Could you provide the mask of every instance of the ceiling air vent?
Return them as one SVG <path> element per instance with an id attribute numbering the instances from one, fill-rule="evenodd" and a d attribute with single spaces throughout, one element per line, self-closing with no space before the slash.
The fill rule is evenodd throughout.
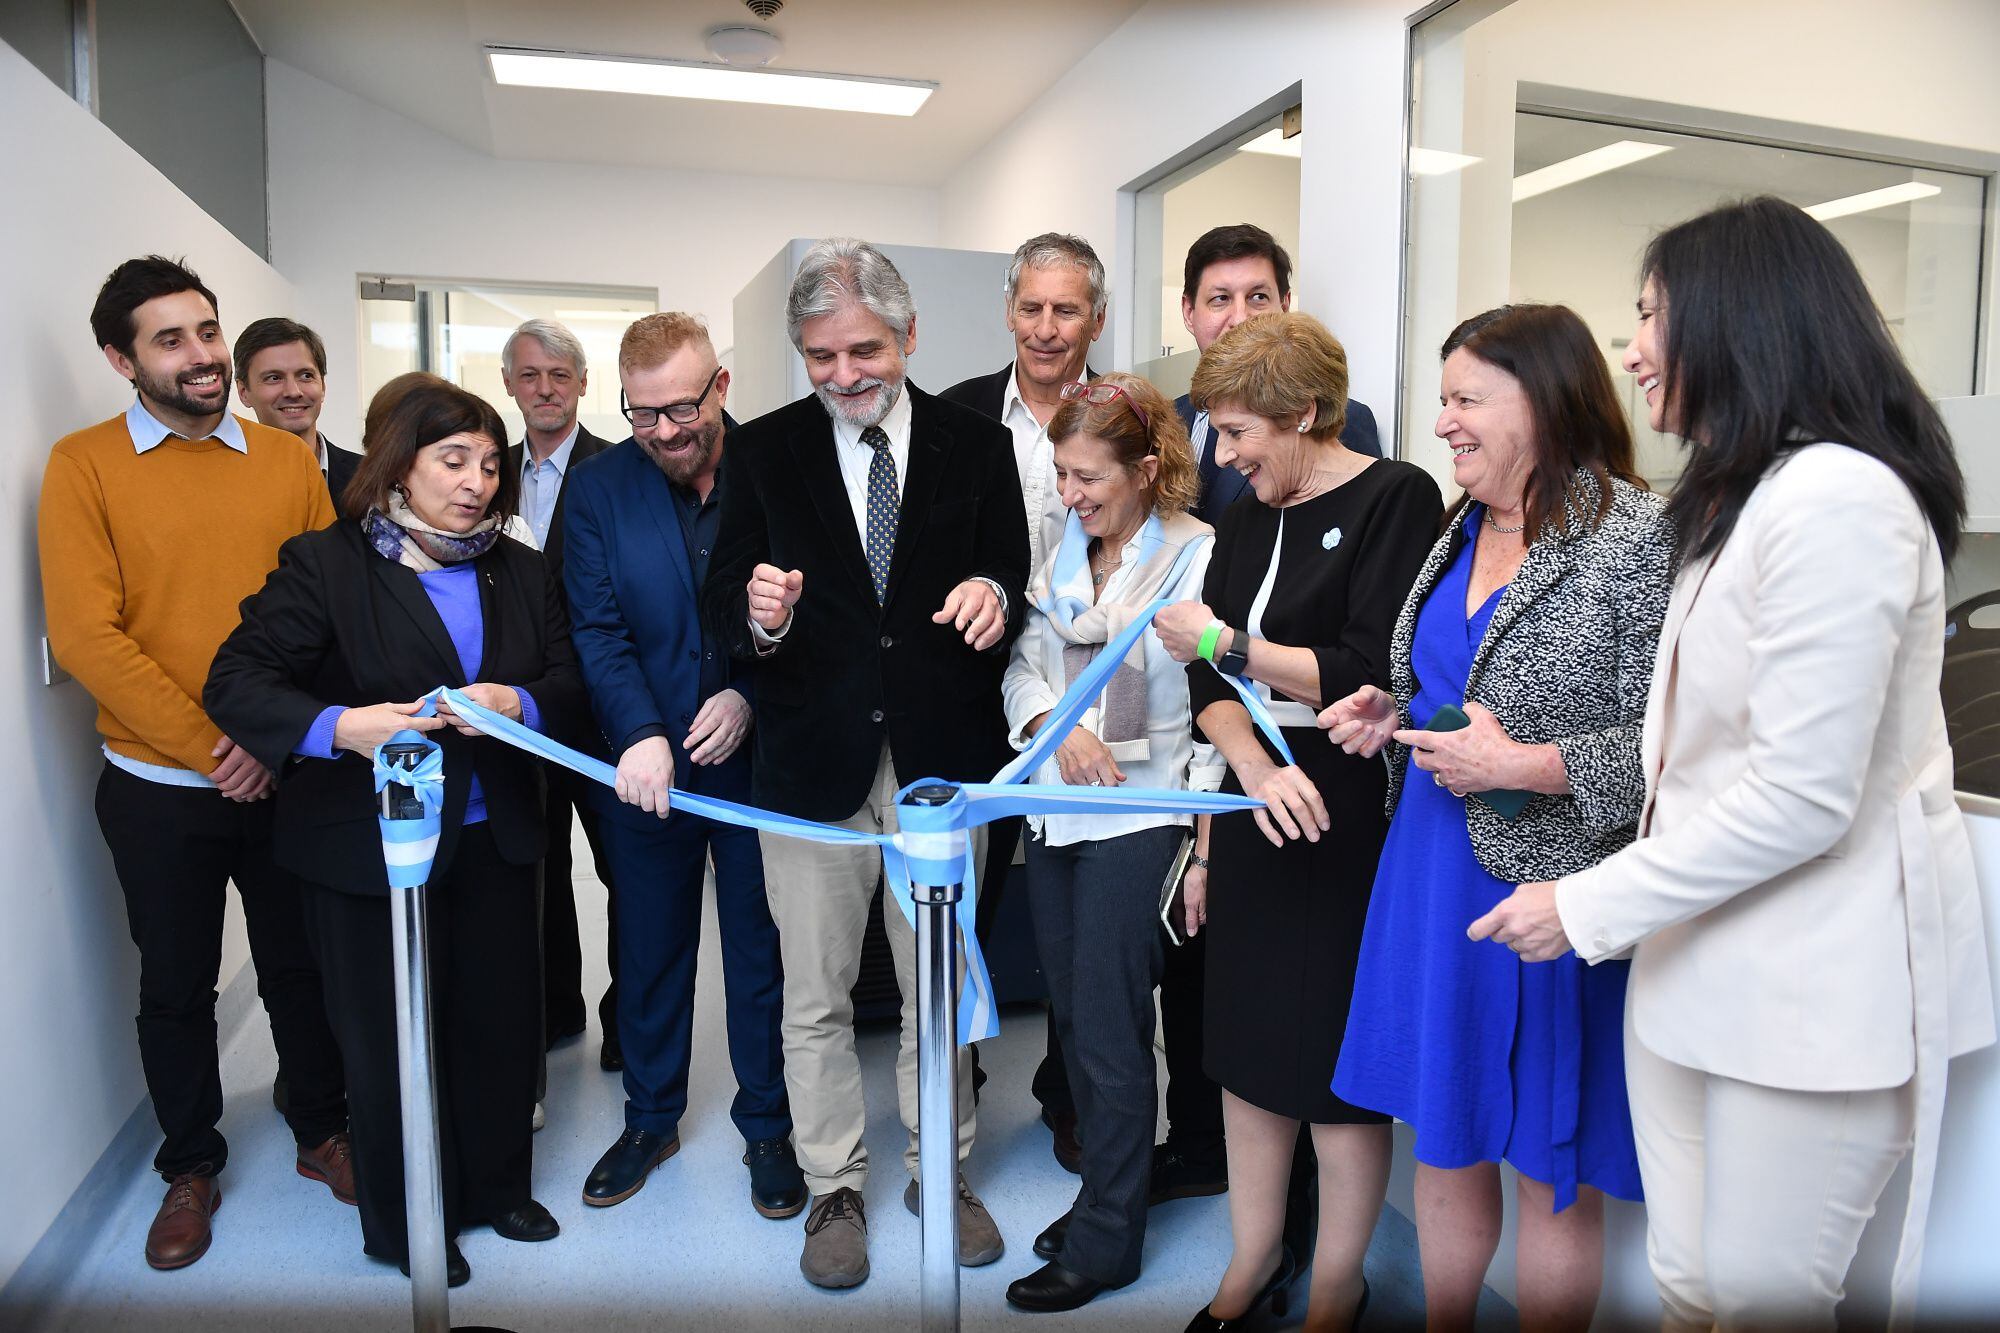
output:
<path id="1" fill-rule="evenodd" d="M 769 19 L 783 8 L 783 0 L 744 0 L 745 6 L 760 19 Z"/>

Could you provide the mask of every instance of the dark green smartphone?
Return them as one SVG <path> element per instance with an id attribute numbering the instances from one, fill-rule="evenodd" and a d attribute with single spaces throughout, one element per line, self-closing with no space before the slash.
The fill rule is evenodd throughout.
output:
<path id="1" fill-rule="evenodd" d="M 1482 801 L 1505 819 L 1512 820 L 1518 816 L 1535 793 L 1509 789 L 1501 789 L 1471 794 L 1473 798 Z M 1470 718 L 1459 706 L 1447 704 L 1440 707 L 1423 729 L 1438 732 L 1450 732 L 1470 727 Z"/>

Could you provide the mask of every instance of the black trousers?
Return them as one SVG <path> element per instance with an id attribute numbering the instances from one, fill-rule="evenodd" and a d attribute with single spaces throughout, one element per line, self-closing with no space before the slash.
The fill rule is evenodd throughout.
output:
<path id="1" fill-rule="evenodd" d="M 1160 888 L 1183 833 L 1170 826 L 1055 848 L 1031 838 L 1027 854 L 1036 938 L 1079 1120 L 1083 1181 L 1072 1210 L 1060 1262 L 1071 1271 L 1114 1285 L 1137 1277 L 1146 1226 L 1157 1096 L 1152 1040 L 1154 1029 L 1153 989 L 1161 977 L 1164 945 L 1156 920 Z"/>
<path id="2" fill-rule="evenodd" d="M 299 881 L 271 860 L 272 801 L 233 802 L 212 789 L 165 785 L 137 777 L 107 762 L 96 789 L 95 810 L 125 897 L 129 930 L 140 957 L 138 1040 L 147 1087 L 164 1139 L 153 1164 L 163 1176 L 220 1173 L 227 1160 L 227 1145 L 217 1126 L 223 1110 L 215 1016 L 227 886 L 233 878 L 240 893 L 258 986 L 290 1095 L 285 1117 L 299 1146 L 312 1147 L 348 1127 L 341 1061 L 323 1004 L 320 975 L 305 938 Z"/>
<path id="3" fill-rule="evenodd" d="M 1207 936 L 1204 932 L 1168 948 L 1160 989 L 1161 1028 L 1168 1079 L 1165 1097 L 1169 1145 L 1184 1157 L 1222 1162 L 1224 1134 L 1220 1088 L 1203 1071 L 1204 1043 L 1203 1005 Z"/>
<path id="4" fill-rule="evenodd" d="M 485 823 L 462 830 L 451 866 L 428 886 L 430 973 L 445 1234 L 518 1207 L 531 1198 L 533 1092 L 540 1047 L 540 987 L 537 976 L 536 868 L 502 862 Z M 307 885 L 306 922 L 324 970 L 327 1008 L 346 1063 L 352 1107 L 352 1143 L 364 1251 L 398 1263 L 407 1257 L 391 898 Z"/>
<path id="5" fill-rule="evenodd" d="M 548 1036 L 580 1027 L 585 1019 L 579 921 L 574 894 L 571 837 L 572 810 L 584 829 L 598 879 L 610 890 L 611 876 L 595 812 L 575 798 L 575 787 L 551 768 L 544 809 L 549 845 L 544 861 L 541 928 L 543 945 L 544 1020 Z M 617 947 L 615 896 L 607 893 L 608 916 L 607 963 L 611 980 L 598 1005 L 602 1033 L 616 1033 Z"/>

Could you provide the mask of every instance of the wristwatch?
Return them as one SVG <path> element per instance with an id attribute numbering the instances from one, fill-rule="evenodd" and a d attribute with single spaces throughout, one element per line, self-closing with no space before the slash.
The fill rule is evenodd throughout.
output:
<path id="1" fill-rule="evenodd" d="M 1231 635 L 1231 645 L 1228 650 L 1219 654 L 1214 660 L 1215 667 L 1222 673 L 1232 676 L 1239 676 L 1247 669 L 1248 655 L 1247 646 L 1248 636 L 1247 632 L 1232 627 L 1230 631 Z"/>
<path id="2" fill-rule="evenodd" d="M 1189 857 L 1189 864 L 1205 870 L 1209 868 L 1209 859 L 1197 853 L 1190 852 Z"/>

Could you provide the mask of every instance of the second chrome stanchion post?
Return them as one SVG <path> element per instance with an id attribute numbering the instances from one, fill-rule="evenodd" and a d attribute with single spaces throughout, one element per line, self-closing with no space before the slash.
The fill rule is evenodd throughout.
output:
<path id="1" fill-rule="evenodd" d="M 949 785 L 921 785 L 909 793 L 901 819 L 912 873 L 917 948 L 919 1124 L 919 1191 L 922 1239 L 920 1327 L 927 1333 L 954 1333 L 960 1327 L 957 1207 L 957 1005 L 959 960 L 957 909 L 964 887 L 958 882 L 929 884 L 925 879 L 948 877 L 933 867 L 958 865 L 968 838 L 964 826 L 936 830 L 930 812 L 949 805 L 958 792 Z"/>

